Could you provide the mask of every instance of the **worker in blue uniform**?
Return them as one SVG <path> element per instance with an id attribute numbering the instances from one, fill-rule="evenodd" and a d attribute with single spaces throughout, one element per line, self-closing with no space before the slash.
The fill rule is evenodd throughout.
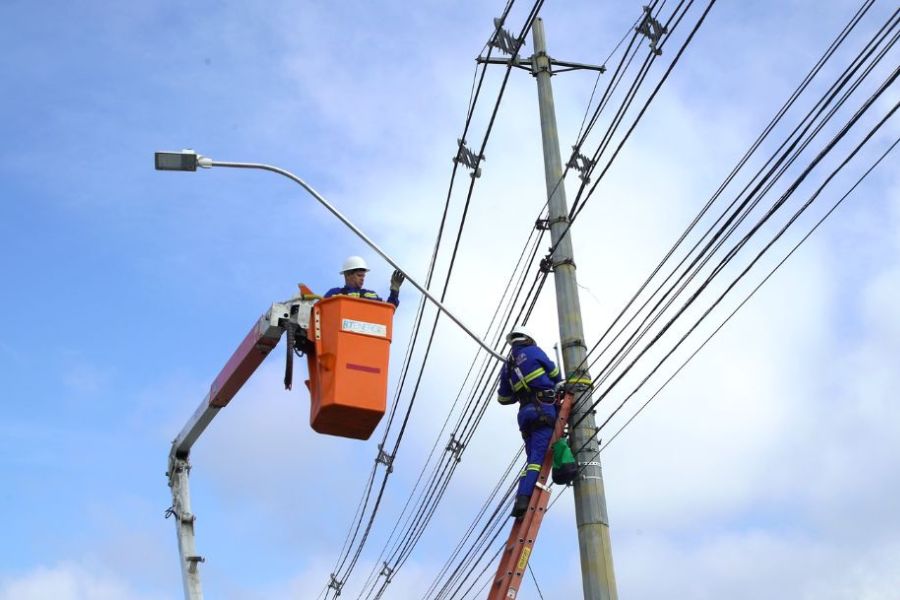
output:
<path id="1" fill-rule="evenodd" d="M 324 296 L 326 298 L 337 295 L 344 295 L 372 300 L 382 301 L 381 297 L 376 293 L 363 287 L 366 274 L 369 270 L 364 259 L 358 256 L 350 256 L 345 260 L 340 272 L 344 276 L 345 286 L 329 289 Z M 404 274 L 398 269 L 393 272 L 390 282 L 390 292 L 387 301 L 397 307 L 399 303 L 399 289 L 405 279 Z"/>
<path id="2" fill-rule="evenodd" d="M 545 456 L 552 437 L 557 416 L 556 392 L 563 384 L 559 369 L 535 343 L 534 338 L 525 326 L 515 326 L 505 338 L 511 347 L 508 357 L 501 369 L 497 400 L 502 405 L 519 404 L 518 425 L 525 443 L 527 462 L 525 469 L 521 472 L 512 517 L 519 518 L 525 514 Z"/>

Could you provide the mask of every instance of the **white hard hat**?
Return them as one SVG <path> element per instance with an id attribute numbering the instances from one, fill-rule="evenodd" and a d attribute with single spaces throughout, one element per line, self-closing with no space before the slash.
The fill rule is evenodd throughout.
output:
<path id="1" fill-rule="evenodd" d="M 340 272 L 342 274 L 349 271 L 360 269 L 364 269 L 366 271 L 370 271 L 365 261 L 362 257 L 356 256 L 349 256 L 344 262 Z"/>
<path id="2" fill-rule="evenodd" d="M 523 325 L 517 325 L 507 334 L 506 339 L 507 343 L 511 344 L 520 341 L 524 341 L 526 338 L 534 342 L 535 338 L 528 328 Z"/>

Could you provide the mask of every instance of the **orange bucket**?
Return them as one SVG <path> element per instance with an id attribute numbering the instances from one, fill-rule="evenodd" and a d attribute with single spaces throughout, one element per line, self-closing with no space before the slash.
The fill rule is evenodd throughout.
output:
<path id="1" fill-rule="evenodd" d="M 310 423 L 314 430 L 320 433 L 365 440 L 369 438 L 385 413 L 388 381 L 388 368 L 394 306 L 388 303 L 345 296 L 333 296 L 314 304 L 307 336 L 315 344 L 315 351 L 307 356 L 310 378 L 308 385 L 311 397 Z"/>

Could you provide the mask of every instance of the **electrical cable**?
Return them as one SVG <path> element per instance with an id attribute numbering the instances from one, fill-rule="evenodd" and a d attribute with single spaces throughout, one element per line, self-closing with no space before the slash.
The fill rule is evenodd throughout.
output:
<path id="1" fill-rule="evenodd" d="M 401 373 L 400 380 L 388 421 L 382 440 L 382 446 L 385 444 L 398 406 L 400 397 L 407 374 L 411 358 L 418 335 L 424 309 L 425 301 L 424 296 L 420 301 L 413 332 L 411 336 L 407 354 Z M 430 287 L 433 273 L 436 262 L 453 190 L 453 186 L 458 168 L 458 162 L 454 161 L 450 184 L 426 281 L 426 287 Z M 470 126 L 476 103 L 480 93 L 486 70 L 483 70 L 474 94 L 474 100 L 470 98 L 470 104 L 461 139 L 465 139 L 466 134 Z M 355 564 L 370 530 L 377 510 L 376 504 L 357 552 L 351 565 Z M 349 555 L 349 551 L 345 556 L 342 550 L 343 557 L 338 560 L 339 565 L 334 572 L 338 576 Z M 501 18 L 501 25 L 514 4 L 514 0 L 510 0 Z M 379 495 L 379 501 L 391 470 L 386 469 L 385 475 Z M 356 526 L 352 539 L 354 541 L 361 525 L 362 513 Z M 371 485 L 365 494 L 365 499 L 362 503 L 364 507 L 367 505 L 371 491 Z M 394 450 L 391 456 L 395 457 L 402 435 L 402 431 L 395 444 Z M 444 293 L 445 295 L 451 272 L 447 273 L 444 285 Z M 407 419 L 411 410 L 415 395 L 413 393 L 407 412 Z M 352 567 L 339 579 L 343 583 L 347 578 Z M 460 225 L 460 235 L 466 216 L 462 217 Z M 498 106 L 502 95 L 502 89 L 497 102 Z M 488 56 L 492 52 L 489 47 Z M 372 478 L 374 475 L 375 469 L 373 469 Z"/>
<path id="2" fill-rule="evenodd" d="M 666 278 L 666 282 L 663 282 L 657 289 L 657 291 L 652 294 L 650 298 L 646 301 L 645 302 L 639 310 L 638 313 L 639 314 L 652 298 L 652 297 L 656 295 L 662 287 L 671 277 L 684 262 L 693 252 L 699 245 L 702 241 L 707 236 L 711 233 L 713 228 L 717 224 L 718 224 L 722 217 L 719 217 L 721 218 L 715 222 L 717 223 L 713 225 L 707 232 L 701 240 L 695 244 L 694 248 L 686 255 L 672 273 L 670 273 L 669 277 Z M 790 151 L 801 141 L 802 137 L 802 135 L 800 135 L 794 143 L 784 155 L 782 159 L 782 161 L 780 161 L 771 169 L 770 169 L 769 173 L 764 180 L 767 178 L 771 177 L 773 172 L 775 172 L 775 170 L 779 168 L 781 162 L 784 161 L 787 156 L 789 156 Z M 858 61 L 862 60 L 860 57 L 864 56 L 865 50 L 858 55 L 858 59 L 854 61 L 855 67 L 852 65 L 846 69 L 845 68 L 845 73 L 842 77 L 845 84 L 849 77 L 848 73 L 850 73 L 854 72 L 858 68 L 861 63 L 857 64 Z M 794 137 L 798 133 L 796 132 L 800 131 L 803 126 L 803 124 L 807 122 L 811 117 L 811 116 L 807 115 L 809 116 L 805 117 L 797 127 L 795 127 L 794 131 L 788 139 L 784 142 L 782 144 L 779 149 L 779 151 L 787 146 L 790 139 L 790 137 Z M 744 191 L 740 193 L 743 194 L 760 175 L 765 168 L 769 165 L 771 164 L 774 159 L 769 159 L 763 167 L 751 181 L 751 182 L 746 185 L 748 186 L 745 186 Z M 700 256 L 697 257 L 692 264 L 690 268 L 695 268 L 697 263 L 704 254 L 708 255 L 711 244 L 707 244 L 706 248 L 703 251 Z M 830 96 L 833 100 L 833 98 L 837 93 L 840 89 L 841 85 L 838 83 L 835 84 L 833 84 L 829 91 Z M 819 109 L 819 113 L 821 114 L 821 111 L 825 109 L 824 108 L 828 106 L 829 102 L 828 102 L 823 99 L 819 101 L 816 105 Z M 738 199 L 739 199 L 740 195 L 731 203 L 726 211 L 726 215 L 728 210 L 732 210 L 730 209 L 736 204 Z M 876 34 L 876 36 L 870 43 L 870 45 L 876 42 L 880 34 Z M 659 307 L 661 301 L 657 303 L 657 304 L 651 312 L 656 311 Z M 717 197 L 720 192 L 724 187 L 727 183 L 720 187 L 720 191 L 715 194 L 714 198 Z M 599 340 L 598 343 L 594 345 L 594 347 L 589 354 L 594 352 L 599 344 Z M 721 246 L 721 243 L 724 243 L 724 239 L 720 241 L 719 241 L 717 246 L 715 247 L 717 248 Z M 597 359 L 594 359 L 591 363 L 589 367 L 594 365 L 597 361 Z M 807 125 L 805 130 L 803 131 L 808 131 L 811 126 L 811 122 L 810 120 L 810 125 Z M 755 189 L 754 193 L 758 192 L 760 187 L 762 184 L 761 182 L 760 185 Z M 682 275 L 676 283 L 681 282 L 684 275 Z M 613 340 L 617 339 L 620 334 L 625 330 L 623 329 Z M 694 275 L 690 275 L 692 276 L 688 279 L 688 281 L 693 278 L 697 271 L 695 271 Z M 606 347 L 604 350 L 608 349 L 612 342 L 610 342 Z M 581 395 L 578 400 L 579 404 L 581 399 L 585 395 Z M 708 258 L 706 258 L 701 264 L 701 268 L 702 266 Z M 646 322 L 649 317 L 649 314 L 648 317 L 644 319 L 644 323 L 647 323 Z M 606 371 L 610 368 L 609 364 L 605 370 Z M 603 337 L 605 337 L 609 330 L 607 330 Z M 629 320 L 629 323 L 633 320 L 634 316 L 633 318 Z M 784 173 L 783 169 L 782 167 L 781 173 Z M 704 212 L 708 207 L 708 206 L 704 208 Z M 742 207 L 746 205 L 746 201 L 745 203 Z M 882 31 L 884 31 L 884 28 L 882 28 Z M 871 55 L 871 52 L 867 53 Z M 791 163 L 793 160 L 795 159 L 791 159 Z M 738 213 L 735 213 L 736 217 Z M 682 284 L 682 290 L 684 286 Z M 620 313 L 620 317 L 621 315 L 623 313 Z M 640 326 L 643 327 L 643 324 Z M 869 45 L 867 45 L 868 49 Z M 744 162 L 742 159 L 742 163 Z M 729 176 L 730 180 L 731 176 Z M 734 217 L 733 215 L 732 220 Z M 671 302 L 670 300 L 669 305 Z M 636 313 L 635 318 L 637 315 Z M 743 217 L 740 218 L 743 219 Z M 883 40 L 883 35 L 882 38 Z M 814 108 L 815 111 L 815 106 Z M 710 204 L 709 202 L 708 205 Z M 627 323 L 626 326 L 628 325 Z M 642 333 L 641 336 L 643 335 Z M 602 342 L 602 337 L 601 340 Z"/>
<path id="3" fill-rule="evenodd" d="M 560 496 L 557 496 L 557 500 L 558 498 Z M 555 503 L 555 498 L 554 501 Z M 671 255 L 671 252 L 670 253 Z"/>
<path id="4" fill-rule="evenodd" d="M 862 64 L 862 60 L 869 57 L 874 51 L 877 45 L 867 45 L 867 47 L 860 56 L 864 57 L 859 61 L 854 61 L 855 65 L 848 67 L 839 79 L 839 83 L 831 87 L 828 96 L 828 101 L 821 101 L 816 104 L 820 115 L 839 92 L 844 85 L 848 82 L 850 78 Z M 766 181 L 776 169 L 780 169 L 779 177 L 784 171 L 786 167 L 781 166 L 781 163 L 785 161 L 789 155 L 798 145 L 802 150 L 811 141 L 812 136 L 803 141 L 803 135 L 801 135 L 789 146 L 787 151 L 783 155 L 781 159 L 769 170 L 769 175 L 757 184 L 750 196 L 741 203 L 739 210 L 742 210 L 755 195 L 756 198 L 751 205 L 751 209 L 761 197 L 756 195 L 762 187 Z M 870 72 L 872 67 L 881 59 L 889 48 L 896 42 L 897 36 L 895 36 L 893 41 L 886 47 L 883 50 L 875 60 L 869 67 L 851 87 L 838 102 L 815 129 L 813 135 L 819 132 L 824 124 L 845 101 L 856 88 L 865 76 Z M 735 230 L 737 223 L 733 225 L 731 223 L 738 215 L 737 211 L 726 223 L 720 231 L 724 231 L 724 228 L 729 228 L 730 230 L 722 239 L 717 242 L 717 250 L 724 242 Z M 709 242 L 703 252 L 706 257 L 701 265 L 708 261 L 711 255 L 708 251 L 713 242 Z M 810 121 L 803 130 L 805 134 L 812 126 L 814 121 Z M 738 222 L 747 216 L 748 212 L 743 212 Z M 768 186 L 766 190 L 770 189 L 775 180 L 769 182 Z M 699 267 L 689 279 L 692 279 L 699 271 Z M 699 256 L 692 264 L 692 268 L 698 262 Z M 793 162 L 799 154 L 796 154 L 789 162 Z M 674 295 L 666 306 L 668 307 L 674 299 Z M 659 313 L 654 319 L 654 321 L 660 317 L 662 313 Z M 687 281 L 682 285 L 681 290 L 685 288 Z M 890 29 L 884 31 L 885 37 Z M 606 370 L 608 374 L 609 365 Z M 714 236 L 713 241 L 716 241 Z M 657 307 L 660 305 L 657 302 Z M 647 329 L 644 330 L 646 334 Z M 882 42 L 884 37 L 882 36 Z M 716 237 L 720 235 L 718 233 Z"/>
<path id="5" fill-rule="evenodd" d="M 697 215 L 684 231 L 610 324 L 586 356 L 584 361 L 574 370 L 583 369 L 588 359 L 622 319 L 627 312 L 678 248 L 755 152 L 827 62 L 875 1 L 867 0 L 856 14 L 824 53 L 756 140 Z M 711 232 L 717 221 L 707 231 L 636 312 L 625 324 L 622 329 L 601 352 L 603 354 L 649 303 Z"/>
<path id="6" fill-rule="evenodd" d="M 527 568 L 530 573 L 536 589 L 541 600 L 544 600 L 544 598 L 536 578 L 533 571 L 530 561 L 527 564 Z"/>
<path id="7" fill-rule="evenodd" d="M 749 240 L 765 224 L 796 190 L 809 174 L 850 130 L 900 74 L 900 66 L 892 73 L 816 156 L 772 207 L 767 212 L 721 261 L 714 271 L 689 298 L 648 345 L 629 366 L 633 366 L 662 335 L 676 319 L 680 317 L 708 286 L 712 280 Z M 790 219 L 764 247 L 751 262 L 726 289 L 712 305 L 703 312 L 701 317 L 675 345 L 665 354 L 663 358 L 639 384 L 639 389 L 681 345 L 684 341 L 737 284 L 819 195 L 824 188 L 843 167 L 850 161 L 875 133 L 894 113 L 900 104 L 896 104 L 891 109 L 827 178 L 805 204 L 800 207 Z M 598 433 L 634 394 L 632 391 L 598 428 Z M 590 406 L 595 407 L 602 397 Z M 620 376 L 616 381 L 622 380 Z"/>
<path id="8" fill-rule="evenodd" d="M 384 492 L 389 472 L 386 472 L 380 489 L 376 498 L 373 510 L 368 523 L 346 572 L 340 579 L 342 583 L 346 581 L 357 561 L 370 531 Z M 473 176 L 468 192 L 461 219 L 460 229 L 453 249 L 441 299 L 445 297 L 456 256 L 462 231 L 462 225 L 465 221 L 474 188 L 474 178 Z M 508 79 L 511 69 L 511 65 L 507 70 L 484 137 L 474 169 L 477 169 L 491 132 Z M 413 391 L 407 411 L 391 456 L 396 457 L 397 450 L 408 422 L 421 379 L 422 370 Z M 530 28 L 533 21 L 543 4 L 543 0 L 539 0 L 533 6 L 528 19 L 518 39 L 523 40 Z M 438 313 L 435 318 L 431 334 L 425 350 L 425 358 L 427 359 L 434 337 L 434 333 L 440 316 Z M 457 169 L 454 165 L 454 175 Z"/>
<path id="9" fill-rule="evenodd" d="M 843 196 L 835 202 L 832 206 L 774 267 L 731 312 L 715 329 L 641 406 L 597 451 L 592 460 L 594 459 L 618 437 L 622 432 L 663 390 L 706 345 L 756 293 L 784 264 L 796 251 L 832 214 L 900 142 L 898 137 L 863 174 Z"/>

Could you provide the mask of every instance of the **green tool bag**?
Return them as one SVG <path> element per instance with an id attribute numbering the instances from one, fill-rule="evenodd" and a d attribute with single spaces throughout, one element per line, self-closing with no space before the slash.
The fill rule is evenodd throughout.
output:
<path id="1" fill-rule="evenodd" d="M 553 458 L 552 479 L 555 484 L 564 485 L 571 484 L 576 478 L 578 474 L 578 467 L 573 454 L 566 438 L 562 437 L 553 444 Z"/>

